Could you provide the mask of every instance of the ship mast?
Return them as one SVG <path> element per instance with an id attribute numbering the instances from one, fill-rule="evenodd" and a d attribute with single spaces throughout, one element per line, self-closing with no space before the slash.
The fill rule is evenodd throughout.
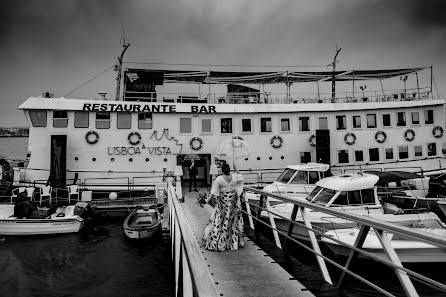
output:
<path id="1" fill-rule="evenodd" d="M 120 41 L 120 42 L 124 49 L 123 50 L 120 56 L 119 58 L 118 56 L 118 63 L 119 63 L 117 68 L 118 73 L 117 78 L 117 84 L 116 97 L 116 101 L 119 101 L 120 97 L 120 89 L 121 81 L 122 65 L 123 57 L 125 52 L 130 45 L 129 41 L 128 41 L 123 32 L 123 36 Z"/>
<path id="2" fill-rule="evenodd" d="M 336 63 L 340 62 L 337 60 L 336 59 L 341 49 L 341 48 L 338 49 L 336 44 L 336 53 L 331 64 L 327 65 L 328 66 L 332 66 L 333 68 L 332 86 L 332 99 L 335 99 L 336 95 L 336 76 L 335 78 Z"/>

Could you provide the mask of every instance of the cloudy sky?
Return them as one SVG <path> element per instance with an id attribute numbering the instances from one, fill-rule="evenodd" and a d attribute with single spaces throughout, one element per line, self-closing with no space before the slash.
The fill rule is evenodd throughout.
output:
<path id="1" fill-rule="evenodd" d="M 21 111 L 17 111 L 17 106 L 31 96 L 39 96 L 45 91 L 53 92 L 56 97 L 65 96 L 71 98 L 94 98 L 99 90 L 114 94 L 116 89 L 113 70 L 107 71 L 97 79 L 74 92 L 77 88 L 115 63 L 122 48 L 119 42 L 124 26 L 125 34 L 132 44 L 125 56 L 125 61 L 148 62 L 211 64 L 275 65 L 305 66 L 329 64 L 334 57 L 336 45 L 342 48 L 339 57 L 338 69 L 367 69 L 394 68 L 433 65 L 435 81 L 441 95 L 446 97 L 446 1 L 442 0 L 329 0 L 139 0 L 120 1 L 116 0 L 3 0 L 0 15 L 0 57 L 2 64 L 0 83 L 0 126 L 27 126 Z M 318 70 L 329 70 L 324 66 Z"/>

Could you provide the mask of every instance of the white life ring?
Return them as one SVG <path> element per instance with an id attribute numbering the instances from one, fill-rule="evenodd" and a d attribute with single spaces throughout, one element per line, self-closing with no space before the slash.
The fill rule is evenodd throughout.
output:
<path id="1" fill-rule="evenodd" d="M 309 142 L 311 146 L 316 146 L 316 134 L 312 134 L 309 138 Z"/>
<path id="2" fill-rule="evenodd" d="M 85 138 L 86 142 L 90 144 L 94 144 L 98 142 L 99 140 L 99 134 L 95 131 L 88 131 L 85 136 Z M 93 135 L 93 137 L 90 136 Z"/>
<path id="3" fill-rule="evenodd" d="M 413 141 L 415 137 L 415 133 L 414 130 L 410 129 L 407 129 L 404 134 L 404 136 L 405 140 L 409 141 Z"/>
<path id="4" fill-rule="evenodd" d="M 132 145 L 136 145 L 140 143 L 141 141 L 141 137 L 140 133 L 136 132 L 131 132 L 128 136 L 128 142 Z M 132 136 L 136 136 L 136 140 L 132 138 L 135 138 Z"/>
<path id="5" fill-rule="evenodd" d="M 271 138 L 270 143 L 271 144 L 273 148 L 280 148 L 282 146 L 283 142 L 283 140 L 281 136 L 277 135 L 276 135 Z M 275 141 L 278 140 L 278 142 Z"/>
<path id="6" fill-rule="evenodd" d="M 198 150 L 202 148 L 203 144 L 203 142 L 201 138 L 199 137 L 193 137 L 190 141 L 190 147 L 194 150 Z"/>
<path id="7" fill-rule="evenodd" d="M 344 139 L 345 143 L 349 145 L 353 145 L 356 141 L 356 136 L 355 134 L 350 132 L 351 133 L 347 133 L 344 137 Z"/>
<path id="8" fill-rule="evenodd" d="M 379 143 L 384 143 L 386 141 L 387 137 L 386 133 L 385 132 L 381 130 L 381 131 L 376 132 L 375 136 L 375 140 Z"/>
<path id="9" fill-rule="evenodd" d="M 433 135 L 435 138 L 439 138 L 443 136 L 444 132 L 443 128 L 440 126 L 435 126 L 432 131 Z"/>

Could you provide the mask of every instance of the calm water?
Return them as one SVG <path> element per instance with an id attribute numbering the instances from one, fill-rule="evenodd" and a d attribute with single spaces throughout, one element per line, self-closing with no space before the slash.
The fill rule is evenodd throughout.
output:
<path id="1" fill-rule="evenodd" d="M 50 236 L 15 237 L 0 237 L 0 296 L 14 296 L 18 297 L 41 296 L 49 297 L 54 296 L 95 296 L 99 297 L 126 296 L 173 296 L 172 273 L 170 262 L 170 249 L 168 244 L 163 243 L 161 236 L 143 241 L 133 241 L 126 238 L 122 226 L 124 218 L 109 220 L 102 220 L 94 232 L 90 231 L 73 234 L 66 234 Z M 0 156 L 9 159 L 25 159 L 28 147 L 28 138 L 22 137 L 15 138 L 0 138 Z"/>
<path id="2" fill-rule="evenodd" d="M 28 137 L 2 137 L 0 140 L 0 156 L 6 159 L 19 160 L 25 160 L 28 149 Z"/>

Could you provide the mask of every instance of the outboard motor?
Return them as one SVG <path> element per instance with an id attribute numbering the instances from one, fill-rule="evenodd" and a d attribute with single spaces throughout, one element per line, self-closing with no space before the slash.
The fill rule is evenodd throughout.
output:
<path id="1" fill-rule="evenodd" d="M 94 210 L 89 203 L 85 202 L 77 202 L 73 211 L 74 215 L 77 215 L 84 219 L 87 225 L 94 225 L 96 221 L 96 215 Z"/>

